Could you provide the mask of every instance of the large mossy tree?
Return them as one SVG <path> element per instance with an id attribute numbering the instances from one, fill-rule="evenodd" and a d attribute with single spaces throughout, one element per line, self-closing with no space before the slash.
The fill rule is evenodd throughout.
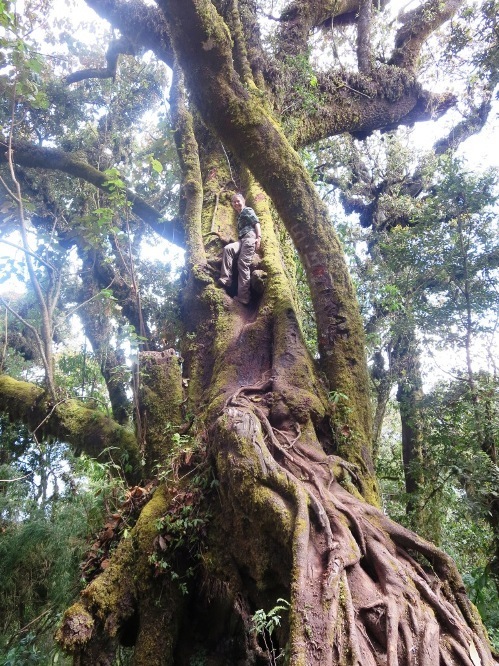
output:
<path id="1" fill-rule="evenodd" d="M 111 664 L 119 644 L 133 647 L 133 664 L 271 664 L 278 656 L 291 665 L 494 665 L 481 622 L 466 596 L 461 578 L 450 558 L 428 542 L 391 521 L 381 512 L 372 459 L 372 409 L 362 323 L 343 251 L 329 216 L 298 151 L 328 136 L 347 132 L 357 136 L 437 117 L 457 102 L 452 95 L 430 93 L 417 81 L 421 49 L 428 38 L 457 12 L 460 2 L 429 0 L 400 18 L 391 55 L 380 58 L 373 35 L 383 22 L 372 2 L 292 1 L 271 22 L 277 27 L 270 46 L 262 43 L 259 26 L 266 4 L 250 0 L 164 0 L 152 5 L 133 0 L 86 0 L 120 35 L 107 50 L 107 66 L 74 72 L 64 81 L 68 90 L 82 81 L 115 77 L 120 58 L 150 51 L 172 70 L 171 117 L 181 176 L 179 213 L 171 223 L 113 171 L 98 170 L 90 152 L 59 135 L 52 118 L 51 145 L 36 132 L 41 113 L 32 112 L 20 131 L 13 122 L 1 159 L 8 163 L 11 195 L 21 191 L 46 213 L 35 218 L 39 229 L 46 225 L 66 250 L 76 248 L 85 279 L 73 293 L 86 335 L 96 351 L 107 348 L 100 367 L 108 386 L 114 420 L 59 395 L 51 380 L 48 391 L 3 375 L 0 379 L 0 407 L 44 436 L 58 437 L 95 456 L 105 450 L 124 454 L 126 472 L 137 496 L 137 523 L 104 553 L 93 552 L 94 570 L 80 600 L 65 613 L 57 638 L 78 664 Z M 120 224 L 147 223 L 187 250 L 179 313 L 183 328 L 176 351 L 160 340 L 167 324 L 153 326 L 143 313 L 132 266 L 125 280 L 114 228 L 101 224 L 101 236 L 84 232 L 90 217 L 81 190 L 57 198 L 52 187 L 37 186 L 36 173 L 59 171 L 101 189 L 110 209 L 121 206 Z M 252 277 L 253 297 L 249 307 L 241 306 L 216 284 L 223 242 L 234 234 L 235 220 L 229 197 L 241 188 L 261 220 L 264 240 Z M 142 350 L 134 379 L 133 434 L 127 424 L 127 392 L 111 349 L 114 333 L 109 300 L 96 298 L 104 290 L 111 293 L 138 334 Z M 309 355 L 300 329 L 295 285 L 295 249 L 306 274 L 317 325 L 318 359 Z M 342 29 L 352 65 L 313 70 L 310 38 L 323 30 L 334 37 Z M 258 636 L 252 618 L 259 609 L 270 619 L 279 605 L 282 623 L 273 631 L 271 648 L 264 631 Z M 96 88 L 78 88 L 79 103 L 84 104 Z M 48 102 L 63 95 L 60 82 L 47 92 Z M 143 111 L 147 106 L 147 87 L 139 91 Z M 77 226 L 67 211 L 79 205 Z M 24 213 L 18 193 L 16 214 Z M 45 262 L 49 276 L 57 269 Z"/>

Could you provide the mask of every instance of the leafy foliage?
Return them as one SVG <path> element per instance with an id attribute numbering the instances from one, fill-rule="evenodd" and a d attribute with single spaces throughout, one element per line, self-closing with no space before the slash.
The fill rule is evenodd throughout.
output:
<path id="1" fill-rule="evenodd" d="M 458 381 L 437 384 L 424 399 L 424 462 L 423 467 L 424 485 L 421 489 L 421 504 L 433 519 L 433 537 L 456 561 L 462 572 L 472 598 L 476 602 L 491 636 L 497 636 L 498 618 L 494 610 L 497 606 L 498 592 L 490 566 L 495 557 L 496 539 L 489 520 L 493 502 L 497 500 L 499 484 L 498 467 L 483 450 L 481 426 L 485 425 L 495 433 L 494 438 L 497 442 L 498 412 L 497 385 L 490 376 L 481 375 L 476 378 L 481 399 L 477 409 L 466 382 Z M 378 462 L 379 476 L 387 512 L 399 522 L 407 523 L 406 506 L 402 458 L 397 426 L 391 433 L 386 427 Z"/>
<path id="2" fill-rule="evenodd" d="M 277 652 L 272 640 L 272 636 L 277 628 L 281 625 L 282 613 L 288 612 L 290 605 L 285 599 L 279 598 L 276 605 L 267 612 L 262 609 L 258 609 L 252 616 L 252 621 L 255 632 L 262 640 L 271 666 L 275 666 L 279 661 L 285 658 L 285 650 Z"/>
<path id="3" fill-rule="evenodd" d="M 80 589 L 80 563 L 88 545 L 88 540 L 101 524 L 104 516 L 119 500 L 120 484 L 113 476 L 109 467 L 84 457 L 75 459 L 66 447 L 57 442 L 39 445 L 27 438 L 21 429 L 2 420 L 0 456 L 4 463 L 0 468 L 0 604 L 2 621 L 0 625 L 0 659 L 1 663 L 30 664 L 67 663 L 53 643 L 53 631 L 60 615 Z"/>

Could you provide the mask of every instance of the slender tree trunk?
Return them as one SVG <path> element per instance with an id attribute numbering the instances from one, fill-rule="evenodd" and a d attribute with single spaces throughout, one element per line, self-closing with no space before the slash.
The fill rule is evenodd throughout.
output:
<path id="1" fill-rule="evenodd" d="M 489 397 L 481 397 L 475 378 L 472 357 L 473 353 L 472 348 L 474 332 L 473 311 L 468 262 L 469 244 L 463 226 L 463 219 L 458 217 L 459 247 L 464 275 L 463 280 L 463 293 L 465 308 L 465 346 L 468 388 L 475 416 L 476 435 L 481 449 L 489 458 L 494 466 L 497 465 L 496 449 L 493 435 L 491 431 L 492 416 L 491 411 L 491 402 Z M 488 509 L 486 516 L 493 533 L 494 553 L 490 565 L 490 569 L 496 586 L 499 592 L 499 499 L 494 491 L 487 499 L 488 503 Z M 485 405 L 479 403 L 484 401 Z"/>
<path id="2" fill-rule="evenodd" d="M 377 460 L 383 425 L 390 394 L 394 384 L 393 371 L 392 365 L 394 360 L 390 357 L 389 366 L 385 367 L 383 356 L 379 351 L 375 355 L 373 366 L 371 372 L 375 393 L 375 407 L 373 421 L 373 460 Z M 391 356 L 391 344 L 389 351 Z"/>
<path id="3" fill-rule="evenodd" d="M 126 383 L 123 379 L 126 369 L 126 360 L 122 351 L 111 343 L 111 331 L 113 311 L 113 301 L 109 298 L 107 307 L 102 307 L 102 303 L 95 301 L 103 289 L 111 290 L 113 286 L 113 279 L 102 285 L 102 276 L 96 275 L 95 270 L 96 257 L 81 251 L 80 256 L 83 262 L 84 280 L 79 295 L 80 301 L 83 305 L 79 311 L 86 335 L 89 340 L 96 358 L 99 364 L 109 395 L 113 416 L 117 422 L 123 425 L 130 420 L 130 400 L 126 392 Z"/>
<path id="4" fill-rule="evenodd" d="M 417 343 L 414 326 L 409 320 L 403 333 L 398 336 L 398 342 L 394 350 L 394 360 L 398 369 L 398 382 L 397 397 L 401 420 L 402 453 L 407 501 L 406 509 L 412 527 L 421 534 L 431 535 L 435 526 L 424 525 L 429 516 L 423 516 L 421 495 L 424 484 L 423 457 L 422 410 L 421 402 L 423 395 L 418 343 Z"/>

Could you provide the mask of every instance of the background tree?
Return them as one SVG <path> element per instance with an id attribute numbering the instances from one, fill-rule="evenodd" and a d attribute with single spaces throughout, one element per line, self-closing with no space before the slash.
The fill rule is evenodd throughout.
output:
<path id="1" fill-rule="evenodd" d="M 422 377 L 423 349 L 438 346 L 441 351 L 452 349 L 458 354 L 464 351 L 461 366 L 473 386 L 472 346 L 480 339 L 492 340 L 495 328 L 496 276 L 497 247 L 493 207 L 495 202 L 495 176 L 493 171 L 477 176 L 465 172 L 459 160 L 444 154 L 441 159 L 427 155 L 414 167 L 414 158 L 396 137 L 390 137 L 381 142 L 373 140 L 364 158 L 351 141 L 325 143 L 320 149 L 316 171 L 319 182 L 337 185 L 346 210 L 357 213 L 363 230 L 355 230 L 354 265 L 362 285 L 364 318 L 371 343 L 373 363 L 371 372 L 376 393 L 375 432 L 375 449 L 392 387 L 396 384 L 402 427 L 402 437 L 408 513 L 412 514 L 416 531 L 436 536 L 438 528 L 431 519 L 439 513 L 432 510 L 427 516 L 418 505 L 417 496 L 424 486 L 422 461 L 425 456 L 422 434 Z M 478 127 L 473 113 L 471 117 L 461 122 L 459 132 L 453 130 L 449 136 L 458 135 L 462 140 Z M 441 140 L 437 146 L 437 154 L 449 144 Z M 358 248 L 367 247 L 366 259 L 362 260 Z M 459 143 L 454 137 L 453 148 Z"/>

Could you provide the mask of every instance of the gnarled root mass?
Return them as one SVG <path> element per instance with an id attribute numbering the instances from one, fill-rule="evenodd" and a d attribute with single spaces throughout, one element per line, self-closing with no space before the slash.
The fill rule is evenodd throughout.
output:
<path id="1" fill-rule="evenodd" d="M 309 665 L 358 664 L 364 666 L 433 666 L 437 665 L 484 666 L 495 664 L 478 614 L 467 598 L 461 578 L 452 560 L 437 548 L 389 519 L 380 511 L 347 491 L 340 483 L 343 470 L 334 456 L 328 456 L 304 437 L 273 430 L 260 399 L 255 406 L 250 396 L 242 399 L 240 395 L 226 406 L 226 413 L 218 421 L 214 438 L 217 464 L 227 501 L 242 507 L 250 500 L 261 518 L 261 529 L 280 527 L 282 546 L 291 548 L 293 561 L 290 588 L 291 601 L 288 642 L 289 665 Z M 244 568 L 246 553 L 238 553 L 239 565 Z"/>
<path id="2" fill-rule="evenodd" d="M 276 429 L 269 405 L 277 398 L 272 379 L 239 390 L 223 403 L 221 413 L 206 436 L 218 483 L 214 501 L 223 503 L 210 525 L 203 552 L 199 552 L 195 578 L 189 582 L 188 594 L 182 593 L 171 578 L 160 579 L 150 562 L 158 541 L 157 522 L 181 495 L 161 486 L 143 511 L 129 538 L 119 546 L 108 567 L 83 593 L 82 600 L 66 613 L 58 638 L 74 654 L 76 664 L 110 664 L 118 642 L 135 645 L 134 664 L 187 666 L 203 656 L 208 664 L 275 664 L 278 654 L 289 666 L 491 666 L 495 665 L 480 618 L 465 594 L 463 583 L 451 559 L 431 544 L 387 518 L 381 511 L 363 501 L 353 488 L 356 471 L 336 456 L 327 455 L 317 442 L 312 424 L 288 421 Z M 289 614 L 268 638 L 255 632 L 251 617 L 259 608 L 269 610 L 279 598 L 290 599 Z"/>

